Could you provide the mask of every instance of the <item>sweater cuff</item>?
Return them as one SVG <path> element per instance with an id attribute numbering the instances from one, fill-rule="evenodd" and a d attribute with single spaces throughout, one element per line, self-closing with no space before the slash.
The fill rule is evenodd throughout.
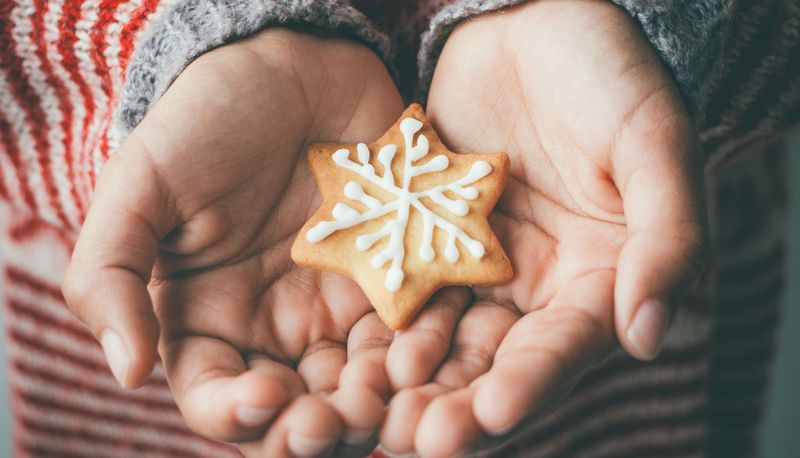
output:
<path id="1" fill-rule="evenodd" d="M 370 23 L 366 17 L 354 8 L 337 0 L 181 0 L 154 23 L 132 57 L 127 73 L 119 104 L 114 117 L 115 137 L 117 141 L 124 140 L 139 123 L 188 64 L 202 54 L 220 46 L 257 33 L 269 26 L 282 25 L 305 25 L 332 32 L 342 33 L 363 43 L 374 51 L 390 66 L 390 41 Z"/>
<path id="2" fill-rule="evenodd" d="M 729 33 L 733 3 L 729 0 L 708 0 L 688 1 L 672 0 L 660 2 L 635 0 L 612 0 L 616 4 L 623 8 L 638 21 L 651 45 L 659 55 L 670 71 L 683 97 L 688 110 L 697 123 L 701 124 L 710 84 L 720 68 L 724 43 Z M 418 59 L 420 87 L 423 93 L 427 93 L 438 58 L 450 34 L 460 22 L 474 16 L 522 4 L 527 0 L 457 0 L 437 12 L 431 20 L 429 28 L 423 36 Z"/>

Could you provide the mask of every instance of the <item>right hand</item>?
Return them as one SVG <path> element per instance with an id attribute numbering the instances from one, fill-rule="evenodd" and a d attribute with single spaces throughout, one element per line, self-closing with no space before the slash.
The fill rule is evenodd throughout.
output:
<path id="1" fill-rule="evenodd" d="M 356 283 L 335 275 L 294 266 L 288 253 L 297 233 L 321 200 L 304 156 L 309 143 L 369 141 L 378 137 L 402 113 L 403 101 L 380 59 L 364 46 L 342 39 L 323 38 L 284 29 L 272 29 L 207 53 L 189 65 L 104 167 L 62 288 L 68 304 L 102 343 L 113 373 L 123 387 L 134 388 L 146 382 L 159 351 L 177 403 L 189 426 L 207 437 L 239 443 L 246 455 L 277 456 L 318 454 L 333 447 L 339 435 L 361 443 L 364 452 L 375 446 L 374 434 L 383 416 L 383 397 L 389 396 L 383 357 L 393 333 L 382 324 Z"/>

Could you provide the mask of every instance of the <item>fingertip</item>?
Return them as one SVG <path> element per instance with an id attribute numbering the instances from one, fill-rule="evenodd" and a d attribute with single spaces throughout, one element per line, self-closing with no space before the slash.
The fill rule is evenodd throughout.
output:
<path id="1" fill-rule="evenodd" d="M 364 429 L 373 427 L 377 425 L 382 421 L 384 412 L 384 404 L 380 396 L 368 387 L 364 386 L 347 386 L 339 389 L 330 396 L 329 400 L 345 422 L 346 426 L 356 429 Z"/>
<path id="2" fill-rule="evenodd" d="M 322 454 L 334 446 L 342 431 L 342 425 L 338 414 L 333 407 L 316 397 L 308 395 L 303 395 L 293 401 L 281 419 L 286 427 L 286 448 L 290 455 L 301 457 L 310 457 Z"/>
<path id="3" fill-rule="evenodd" d="M 338 389 L 328 399 L 343 421 L 344 431 L 342 435 L 343 442 L 349 445 L 357 445 L 365 442 L 374 436 L 384 417 L 384 404 L 380 396 L 368 387 L 362 386 L 349 386 Z"/>
<path id="4" fill-rule="evenodd" d="M 644 301 L 637 309 L 623 336 L 620 340 L 623 346 L 630 355 L 640 360 L 649 361 L 655 359 L 659 354 L 670 323 L 673 308 L 661 301 L 649 299 Z"/>
<path id="5" fill-rule="evenodd" d="M 419 386 L 431 379 L 440 359 L 438 352 L 427 351 L 418 341 L 414 342 L 410 341 L 402 335 L 390 346 L 387 356 L 386 370 L 390 384 L 395 391 Z"/>
<path id="6" fill-rule="evenodd" d="M 459 455 L 468 449 L 470 444 L 476 440 L 482 434 L 481 429 L 474 416 L 472 409 L 473 393 L 467 389 L 462 389 L 441 396 L 433 400 L 424 411 L 415 435 L 414 441 L 416 449 L 423 457 L 449 457 Z"/>
<path id="7" fill-rule="evenodd" d="M 188 425 L 194 430 L 213 439 L 227 441 L 241 441 L 256 438 L 272 420 L 287 400 L 287 393 L 281 382 L 270 374 L 249 371 L 234 377 L 224 377 L 196 387 L 182 399 L 181 405 L 183 413 Z"/>
<path id="8" fill-rule="evenodd" d="M 425 393 L 423 389 L 414 388 L 399 391 L 392 398 L 388 407 L 386 417 L 380 431 L 381 445 L 391 453 L 400 454 L 414 452 L 414 439 L 419 421 L 432 397 L 430 393 Z"/>
<path id="9" fill-rule="evenodd" d="M 125 339 L 117 332 L 110 328 L 108 328 L 101 332 L 99 340 L 107 362 L 112 374 L 119 385 L 125 389 L 136 389 L 145 383 L 151 374 L 155 364 L 156 353 L 155 344 L 140 343 L 136 345 L 130 345 L 125 342 L 137 339 Z M 134 350 L 130 350 L 133 346 Z"/>
<path id="10" fill-rule="evenodd" d="M 368 358 L 359 358 L 349 361 L 343 368 L 340 374 L 339 383 L 339 387 L 354 385 L 366 386 L 376 393 L 382 398 L 388 397 L 391 391 L 386 369 L 384 364 L 378 361 Z"/>
<path id="11" fill-rule="evenodd" d="M 521 419 L 530 406 L 530 388 L 524 389 L 520 380 L 528 380 L 528 376 L 522 376 L 507 368 L 495 368 L 484 376 L 480 384 L 476 385 L 472 406 L 475 418 L 481 429 L 491 435 L 501 435 L 513 428 Z"/>
<path id="12" fill-rule="evenodd" d="M 228 388 L 233 395 L 233 400 L 240 404 L 258 408 L 278 408 L 288 400 L 288 390 L 280 380 L 272 374 L 263 372 L 258 370 L 251 370 L 241 374 L 233 380 Z"/>

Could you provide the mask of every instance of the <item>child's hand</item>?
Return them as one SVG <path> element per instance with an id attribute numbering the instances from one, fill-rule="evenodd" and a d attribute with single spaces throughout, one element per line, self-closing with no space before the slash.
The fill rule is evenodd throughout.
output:
<path id="1" fill-rule="evenodd" d="M 264 456 L 307 455 L 331 445 L 347 430 L 367 431 L 353 437 L 363 440 L 381 423 L 386 386 L 380 343 L 392 339 L 355 283 L 338 276 L 296 267 L 289 258 L 290 247 L 300 227 L 319 204 L 319 197 L 305 160 L 305 146 L 316 141 L 354 142 L 378 137 L 400 114 L 404 106 L 380 59 L 363 46 L 341 39 L 321 38 L 280 28 L 205 54 L 186 69 L 103 169 L 91 209 L 77 244 L 64 287 L 67 302 L 103 344 L 114 374 L 125 387 L 142 385 L 153 367 L 160 328 L 159 350 L 178 405 L 191 428 L 212 438 L 240 442 L 245 453 Z M 339 387 L 325 403 L 318 394 L 326 394 Z"/>
<path id="2" fill-rule="evenodd" d="M 429 95 L 428 114 L 445 141 L 457 151 L 507 151 L 512 155 L 511 176 L 491 222 L 514 264 L 515 278 L 509 286 L 475 289 L 475 301 L 457 326 L 451 354 L 432 375 L 433 383 L 398 393 L 393 399 L 380 439 L 392 452 L 415 450 L 426 456 L 449 456 L 466 449 L 482 434 L 500 435 L 526 418 L 544 412 L 569 391 L 584 372 L 607 357 L 620 344 L 637 359 L 655 358 L 671 316 L 687 288 L 699 277 L 707 261 L 706 219 L 703 198 L 703 154 L 697 137 L 672 80 L 632 19 L 606 1 L 541 1 L 465 23 L 452 34 L 441 55 Z M 425 352 L 398 337 L 389 350 L 388 368 L 390 376 L 397 373 L 395 355 Z"/>

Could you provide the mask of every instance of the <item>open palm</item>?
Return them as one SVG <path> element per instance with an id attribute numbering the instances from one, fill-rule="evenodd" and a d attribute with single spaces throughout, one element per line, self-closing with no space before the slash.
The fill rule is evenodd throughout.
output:
<path id="1" fill-rule="evenodd" d="M 424 347 L 396 338 L 389 352 L 388 369 L 394 385 L 403 389 L 392 400 L 380 440 L 391 452 L 417 451 L 424 456 L 449 456 L 472 447 L 483 434 L 502 437 L 522 420 L 547 411 L 568 393 L 584 372 L 601 361 L 620 345 L 640 359 L 655 358 L 674 307 L 705 265 L 706 234 L 702 187 L 702 151 L 672 80 L 631 19 L 608 2 L 588 1 L 571 2 L 541 1 L 463 24 L 450 36 L 438 63 L 428 98 L 428 115 L 446 143 L 456 151 L 507 151 L 512 156 L 509 181 L 490 221 L 514 265 L 515 279 L 506 286 L 474 289 L 472 296 L 452 306 L 453 341 L 446 358 L 429 357 L 430 381 L 422 376 L 407 384 L 393 367 L 400 353 L 425 352 Z"/>
<path id="2" fill-rule="evenodd" d="M 359 141 L 378 137 L 403 109 L 401 100 L 381 61 L 365 47 L 340 39 L 323 39 L 277 28 L 208 53 L 190 65 L 104 167 L 64 285 L 67 302 L 100 338 L 116 377 L 127 387 L 139 386 L 151 372 L 158 346 L 175 398 L 190 427 L 215 439 L 239 442 L 246 454 L 311 455 L 330 449 L 338 435 L 351 442 L 367 442 L 382 418 L 382 397 L 387 395 L 382 359 L 372 353 L 376 342 L 391 339 L 391 333 L 378 319 L 358 287 L 346 278 L 294 266 L 289 256 L 291 242 L 320 200 L 304 156 L 306 146 L 316 141 Z"/>

